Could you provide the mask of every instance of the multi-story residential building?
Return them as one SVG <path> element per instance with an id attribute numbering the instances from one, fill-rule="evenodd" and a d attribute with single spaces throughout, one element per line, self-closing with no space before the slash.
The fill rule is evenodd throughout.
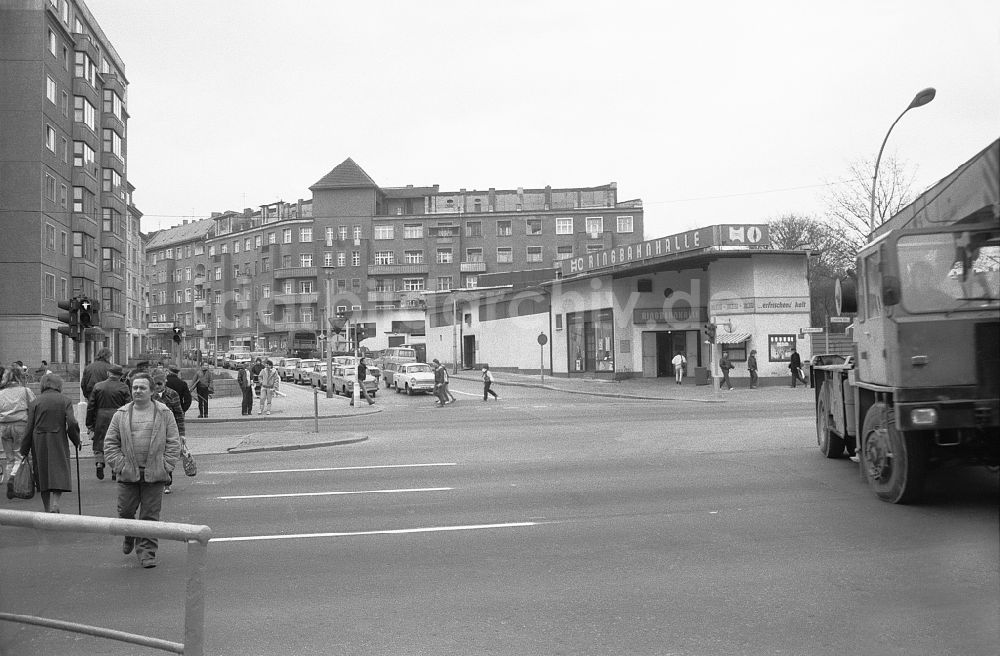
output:
<path id="1" fill-rule="evenodd" d="M 91 331 L 84 343 L 86 359 L 100 346 L 109 346 L 119 360 L 127 354 L 129 345 L 126 256 L 131 228 L 130 192 L 126 179 L 127 125 L 127 82 L 122 61 L 82 0 L 0 1 L 0 25 L 4 25 L 0 46 L 0 122 L 3 126 L 0 142 L 0 216 L 5 233 L 0 249 L 0 358 L 28 362 L 77 362 L 72 342 L 58 331 L 58 302 L 85 295 L 100 304 L 101 329 Z"/>
<path id="2" fill-rule="evenodd" d="M 368 337 L 391 335 L 398 341 L 425 334 L 425 292 L 477 287 L 480 275 L 556 269 L 562 260 L 643 240 L 642 204 L 638 200 L 619 202 L 615 183 L 591 188 L 501 190 L 442 192 L 437 186 L 380 188 L 353 160 L 347 159 L 311 187 L 312 201 L 280 202 L 238 212 L 213 213 L 212 218 L 157 233 L 147 245 L 151 270 L 150 320 L 185 326 L 188 347 L 222 351 L 234 346 L 260 351 L 293 351 L 316 348 L 316 333 L 329 329 L 328 318 L 349 314 L 353 323 L 362 324 Z M 167 335 L 162 332 L 157 347 L 168 348 Z"/>
<path id="3" fill-rule="evenodd" d="M 128 183 L 128 215 L 126 231 L 126 263 L 125 316 L 127 339 L 125 356 L 132 358 L 147 349 L 148 301 L 148 288 L 145 240 L 140 228 L 142 214 L 131 201 L 133 187 Z"/>

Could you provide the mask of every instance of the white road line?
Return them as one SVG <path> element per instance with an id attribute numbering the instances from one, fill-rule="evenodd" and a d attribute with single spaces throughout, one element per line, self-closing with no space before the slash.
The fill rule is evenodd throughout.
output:
<path id="1" fill-rule="evenodd" d="M 444 491 L 450 491 L 454 489 L 450 487 L 436 487 L 434 488 L 394 489 L 380 490 L 338 491 L 296 493 L 245 495 L 223 496 L 215 497 L 220 500 L 258 499 L 271 498 L 306 497 L 347 495 L 374 494 L 403 493 Z"/>
<path id="2" fill-rule="evenodd" d="M 353 466 L 313 468 L 304 468 L 269 470 L 233 471 L 211 471 L 205 473 L 216 474 L 263 474 L 336 471 L 400 468 L 438 467 L 455 466 L 458 463 L 450 462 L 436 463 L 401 464 L 387 465 Z"/>
<path id="3" fill-rule="evenodd" d="M 528 527 L 541 524 L 541 522 L 511 522 L 513 523 L 490 524 L 414 528 L 408 529 L 395 529 L 349 532 L 314 533 L 302 534 L 251 536 L 215 538 L 211 538 L 211 543 L 224 542 L 257 541 L 312 538 L 324 538 L 381 535 L 396 535 L 439 532 Z"/>

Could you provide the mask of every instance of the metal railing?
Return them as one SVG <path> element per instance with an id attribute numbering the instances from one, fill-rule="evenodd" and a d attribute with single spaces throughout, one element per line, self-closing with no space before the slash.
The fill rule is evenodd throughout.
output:
<path id="1" fill-rule="evenodd" d="M 67 621 L 28 615 L 0 612 L 0 620 L 29 624 L 124 642 L 187 656 L 204 656 L 204 578 L 211 530 L 209 526 L 139 520 L 0 509 L 0 526 L 14 526 L 62 532 L 90 533 L 153 538 L 187 542 L 187 567 L 184 642 L 180 643 L 122 631 Z"/>

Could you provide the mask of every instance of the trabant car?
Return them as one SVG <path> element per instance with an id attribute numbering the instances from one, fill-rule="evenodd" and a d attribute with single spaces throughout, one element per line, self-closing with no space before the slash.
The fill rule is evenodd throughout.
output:
<path id="1" fill-rule="evenodd" d="M 334 364 L 329 382 L 335 394 L 342 394 L 346 396 L 352 396 L 355 382 L 357 377 L 357 371 L 356 366 L 352 365 Z M 365 388 L 369 395 L 375 396 L 378 390 L 378 379 L 368 376 L 364 382 Z"/>
<path id="2" fill-rule="evenodd" d="M 311 384 L 310 371 L 321 361 L 318 359 L 301 359 L 295 366 L 292 372 L 291 381 L 297 384 Z"/>
<path id="3" fill-rule="evenodd" d="M 392 385 L 396 392 L 405 391 L 409 396 L 419 392 L 430 393 L 434 390 L 435 379 L 433 367 L 425 363 L 412 362 L 410 363 L 399 363 L 392 365 L 395 367 L 392 376 Z"/>
<path id="4" fill-rule="evenodd" d="M 275 362 L 275 368 L 279 376 L 282 381 L 291 381 L 296 365 L 300 362 L 302 358 L 290 358 L 278 358 Z"/>

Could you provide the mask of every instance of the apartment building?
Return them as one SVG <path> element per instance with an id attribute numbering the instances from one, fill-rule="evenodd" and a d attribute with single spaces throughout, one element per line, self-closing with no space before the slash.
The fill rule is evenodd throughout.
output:
<path id="1" fill-rule="evenodd" d="M 141 251 L 128 251 L 138 238 L 138 213 L 131 204 L 131 189 L 126 179 L 127 127 L 127 86 L 123 63 L 84 2 L 77 0 L 0 1 L 0 23 L 3 27 L 0 52 L 0 122 L 3 126 L 0 150 L 0 218 L 5 233 L 0 248 L 0 357 L 5 361 L 65 363 L 78 361 L 74 343 L 58 331 L 58 302 L 85 295 L 100 304 L 101 328 L 90 330 L 83 345 L 86 360 L 101 346 L 110 346 L 118 360 L 126 356 L 132 343 L 127 320 L 132 306 L 141 307 L 142 284 L 137 277 L 131 286 L 127 264 L 133 256 L 138 264 Z"/>

